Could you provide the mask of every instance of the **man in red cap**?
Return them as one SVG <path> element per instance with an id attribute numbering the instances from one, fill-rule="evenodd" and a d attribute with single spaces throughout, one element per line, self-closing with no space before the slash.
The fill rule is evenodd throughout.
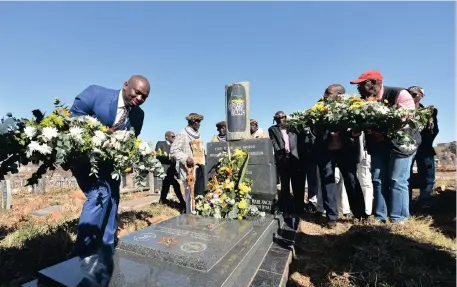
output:
<path id="1" fill-rule="evenodd" d="M 394 222 L 399 222 L 409 217 L 409 193 L 408 182 L 410 175 L 410 169 L 414 156 L 421 141 L 420 131 L 414 131 L 414 139 L 416 142 L 416 148 L 412 150 L 408 150 L 404 149 L 398 144 L 387 137 L 387 129 L 373 129 L 365 130 L 366 149 L 371 156 L 371 167 L 374 195 L 374 203 L 373 201 L 374 214 L 377 219 L 385 222 L 388 216 Z M 389 106 L 394 106 L 398 108 L 415 109 L 415 104 L 411 95 L 406 89 L 402 88 L 389 87 L 383 85 L 383 77 L 380 72 L 374 70 L 370 70 L 359 76 L 359 78 L 350 82 L 352 84 L 356 84 L 359 92 L 363 99 L 373 98 Z"/>

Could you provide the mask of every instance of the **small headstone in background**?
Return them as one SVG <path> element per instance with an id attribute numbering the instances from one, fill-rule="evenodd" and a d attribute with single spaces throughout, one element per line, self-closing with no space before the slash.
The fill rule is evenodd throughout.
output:
<path id="1" fill-rule="evenodd" d="M 4 180 L 0 181 L 1 203 L 0 209 L 11 209 L 11 204 L 12 206 L 11 199 L 11 193 L 12 189 L 11 188 L 11 184 L 10 180 Z"/>
<path id="2" fill-rule="evenodd" d="M 31 213 L 32 215 L 41 216 L 47 215 L 57 211 L 60 211 L 61 207 L 61 205 L 53 205 L 55 206 L 46 207 L 46 208 L 34 211 Z"/>

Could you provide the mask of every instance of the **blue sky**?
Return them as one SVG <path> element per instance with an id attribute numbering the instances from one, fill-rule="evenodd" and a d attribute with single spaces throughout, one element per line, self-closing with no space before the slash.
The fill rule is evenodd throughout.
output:
<path id="1" fill-rule="evenodd" d="M 426 93 L 424 104 L 434 104 L 439 110 L 440 133 L 435 143 L 455 140 L 455 4 L 451 2 L 346 2 L 301 2 L 277 3 L 235 2 L 163 3 L 149 2 L 123 3 L 116 2 L 30 3 L 0 2 L 0 116 L 12 111 L 17 116 L 29 116 L 34 108 L 51 111 L 53 98 L 57 96 L 70 105 L 74 97 L 89 85 L 96 84 L 112 88 L 121 88 L 123 82 L 133 74 L 143 74 L 150 80 L 152 87 L 150 97 L 143 107 L 146 113 L 142 136 L 146 140 L 161 141 L 166 130 L 178 131 L 186 125 L 185 116 L 192 111 L 206 115 L 202 125 L 202 135 L 207 142 L 215 132 L 215 123 L 224 119 L 224 85 L 236 81 L 251 81 L 251 114 L 265 130 L 272 124 L 272 116 L 278 109 L 288 113 L 310 107 L 330 84 L 341 83 L 351 94 L 357 91 L 349 82 L 367 69 L 379 69 L 384 76 L 385 85 L 407 87 L 413 85 L 422 85 Z"/>

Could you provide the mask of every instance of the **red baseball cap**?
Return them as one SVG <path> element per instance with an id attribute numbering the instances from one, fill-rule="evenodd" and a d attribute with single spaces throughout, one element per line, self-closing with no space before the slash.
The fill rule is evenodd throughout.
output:
<path id="1" fill-rule="evenodd" d="M 374 70 L 370 70 L 365 72 L 358 77 L 358 79 L 351 81 L 350 84 L 358 84 L 368 80 L 377 80 L 382 81 L 383 79 L 383 77 L 379 71 Z"/>

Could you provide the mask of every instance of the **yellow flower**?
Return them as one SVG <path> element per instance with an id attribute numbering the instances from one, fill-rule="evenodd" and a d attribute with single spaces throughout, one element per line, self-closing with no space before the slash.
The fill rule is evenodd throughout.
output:
<path id="1" fill-rule="evenodd" d="M 242 150 L 237 148 L 237 149 L 234 150 L 233 157 L 241 157 L 245 156 L 245 154 Z"/>
<path id="2" fill-rule="evenodd" d="M 243 209 L 247 208 L 247 203 L 245 199 L 242 199 L 238 204 L 238 208 Z"/>
<path id="3" fill-rule="evenodd" d="M 108 128 L 104 126 L 101 126 L 100 128 L 100 132 L 101 131 L 106 133 L 108 130 Z"/>
<path id="4" fill-rule="evenodd" d="M 141 142 L 141 139 L 136 139 L 135 143 L 135 147 L 138 148 Z"/>
<path id="5" fill-rule="evenodd" d="M 210 205 L 207 203 L 206 202 L 203 206 L 203 210 L 207 210 L 210 209 Z"/>
<path id="6" fill-rule="evenodd" d="M 225 182 L 222 184 L 222 188 L 225 189 L 233 190 L 234 188 L 234 182 L 232 182 L 228 181 L 230 182 Z"/>
<path id="7" fill-rule="evenodd" d="M 354 102 L 356 103 L 352 103 L 349 108 L 350 109 L 356 109 L 360 108 L 363 104 L 362 102 Z"/>
<path id="8" fill-rule="evenodd" d="M 238 215 L 238 220 L 242 220 L 244 218 L 240 215 Z"/>
<path id="9" fill-rule="evenodd" d="M 126 168 L 125 171 L 127 173 L 128 173 L 133 169 L 131 168 Z"/>
<path id="10" fill-rule="evenodd" d="M 241 193 L 242 195 L 251 191 L 251 188 L 248 186 L 247 186 L 245 182 L 243 182 L 239 184 L 240 195 Z"/>
<path id="11" fill-rule="evenodd" d="M 384 103 L 388 103 L 388 100 L 386 99 L 385 98 Z"/>

